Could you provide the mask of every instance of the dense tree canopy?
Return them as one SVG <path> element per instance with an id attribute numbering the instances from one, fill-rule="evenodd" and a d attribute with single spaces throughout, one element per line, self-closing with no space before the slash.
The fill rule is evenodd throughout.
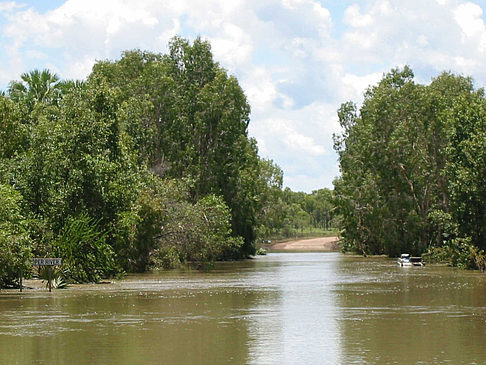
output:
<path id="1" fill-rule="evenodd" d="M 412 70 L 406 66 L 403 70 L 396 69 L 385 75 L 378 85 L 368 89 L 363 104 L 359 109 L 352 103 L 343 104 L 338 113 L 343 133 L 335 138 L 335 147 L 339 154 L 342 175 L 335 183 L 336 204 L 343 217 L 343 239 L 348 248 L 364 253 L 396 255 L 406 251 L 418 254 L 448 244 L 467 241 L 480 249 L 486 248 L 485 233 L 486 214 L 485 173 L 485 100 L 483 90 L 474 90 L 472 79 L 447 73 L 443 73 L 426 86 L 414 83 Z"/>
<path id="2" fill-rule="evenodd" d="M 195 262 L 201 267 L 218 259 L 241 258 L 254 254 L 258 228 L 257 218 L 264 216 L 263 209 L 275 197 L 270 192 L 281 188 L 281 171 L 276 167 L 268 169 L 268 162 L 259 158 L 255 141 L 248 137 L 250 107 L 238 82 L 213 60 L 209 43 L 198 38 L 192 43 L 177 37 L 170 42 L 168 55 L 139 51 L 126 51 L 118 61 L 98 61 L 87 79 L 82 81 L 61 80 L 49 71 L 34 70 L 21 76 L 21 81 L 11 81 L 7 96 L 0 96 L 0 184 L 2 204 L 0 208 L 0 231 L 2 268 L 0 285 L 14 285 L 21 270 L 28 272 L 30 255 L 47 256 L 54 255 L 64 258 L 66 279 L 73 281 L 92 281 L 124 271 L 143 271 L 156 266 L 170 267 L 186 261 Z"/>
<path id="3" fill-rule="evenodd" d="M 255 141 L 247 137 L 250 109 L 245 96 L 236 79 L 229 75 L 213 60 L 209 43 L 197 38 L 192 45 L 186 40 L 177 37 L 169 44 L 169 55 L 160 55 L 138 51 L 125 52 L 120 60 L 115 62 L 107 61 L 96 64 L 90 79 L 103 78 L 112 89 L 119 90 L 119 102 L 124 103 L 127 116 L 127 130 L 134 140 L 140 157 L 146 161 L 150 169 L 162 177 L 180 179 L 188 183 L 192 201 L 196 201 L 209 194 L 215 194 L 223 197 L 231 212 L 233 233 L 244 238 L 243 254 L 254 254 L 256 214 L 262 208 L 258 199 L 260 180 L 260 168 Z"/>

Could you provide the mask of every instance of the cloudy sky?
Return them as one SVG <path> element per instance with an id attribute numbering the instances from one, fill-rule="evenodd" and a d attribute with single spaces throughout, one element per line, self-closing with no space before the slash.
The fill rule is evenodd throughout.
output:
<path id="1" fill-rule="evenodd" d="M 445 70 L 473 77 L 478 87 L 486 86 L 486 28 L 485 19 L 486 1 L 432 0 L 335 0 L 331 1 L 305 0 L 70 0 L 0 1 L 0 89 L 5 89 L 11 80 L 18 79 L 20 74 L 35 68 L 49 68 L 63 78 L 84 78 L 90 71 L 95 60 L 118 58 L 123 50 L 137 48 L 166 53 L 168 40 L 176 34 L 192 39 L 199 35 L 211 42 L 215 59 L 241 82 L 252 108 L 250 134 L 257 139 L 261 156 L 274 160 L 284 171 L 284 184 L 294 190 L 307 192 L 324 187 L 332 187 L 332 181 L 339 173 L 336 155 L 332 147 L 332 134 L 340 131 L 335 112 L 341 103 L 351 100 L 359 103 L 367 86 L 376 83 L 384 73 L 397 66 L 411 65 L 418 82 L 428 83 L 432 77 Z"/>

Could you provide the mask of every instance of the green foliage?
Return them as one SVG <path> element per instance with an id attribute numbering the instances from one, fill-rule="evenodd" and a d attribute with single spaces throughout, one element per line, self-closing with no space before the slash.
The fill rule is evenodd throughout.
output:
<path id="1" fill-rule="evenodd" d="M 367 89 L 364 102 L 359 111 L 352 103 L 343 104 L 338 113 L 343 132 L 341 136 L 335 136 L 335 148 L 339 155 L 342 175 L 335 183 L 335 203 L 342 218 L 342 239 L 345 248 L 367 254 L 387 254 L 394 257 L 404 251 L 419 255 L 429 249 L 440 257 L 450 255 L 454 265 L 473 267 L 474 257 L 481 261 L 481 253 L 472 254 L 472 248 L 485 249 L 486 227 L 484 208 L 486 202 L 485 183 L 486 169 L 485 144 L 486 136 L 484 107 L 485 101 L 482 90 L 474 91 L 471 79 L 444 73 L 425 86 L 414 83 L 412 70 L 406 67 L 402 70 L 396 69 L 385 75 L 378 85 Z M 456 243 L 457 237 L 470 237 L 470 243 L 462 245 Z"/>
<path id="2" fill-rule="evenodd" d="M 42 279 L 45 283 L 47 289 L 49 286 L 49 276 L 51 280 L 51 288 L 56 289 L 63 289 L 68 287 L 68 281 L 70 276 L 70 272 L 68 268 L 64 267 L 48 266 L 38 266 L 38 277 Z M 49 275 L 49 270 L 51 271 Z"/>
<path id="3" fill-rule="evenodd" d="M 29 235 L 27 222 L 22 214 L 21 208 L 22 202 L 22 196 L 9 185 L 0 184 L 0 287 L 11 287 L 19 285 L 20 272 L 26 277 L 31 270 L 30 261 L 32 254 L 32 246 Z"/>
<path id="4" fill-rule="evenodd" d="M 256 254 L 257 255 L 266 255 L 267 253 L 267 252 L 263 247 L 262 249 L 261 247 L 257 249 Z"/>
<path id="5" fill-rule="evenodd" d="M 101 230 L 100 222 L 94 220 L 84 213 L 74 217 L 69 217 L 60 234 L 53 243 L 52 254 L 63 259 L 63 264 L 64 274 L 67 281 L 80 283 L 91 282 L 97 282 L 104 278 L 114 276 L 120 272 L 115 260 L 115 254 L 111 246 L 107 244 L 106 239 L 107 234 Z"/>
<path id="6" fill-rule="evenodd" d="M 230 217 L 230 212 L 221 196 L 208 195 L 193 205 L 189 203 L 178 203 L 169 207 L 169 219 L 166 223 L 159 239 L 159 250 L 155 255 L 157 262 L 161 262 L 163 266 L 181 261 L 194 262 L 199 268 L 203 268 L 217 260 L 234 257 L 236 253 L 240 250 L 243 243 L 242 238 L 231 236 Z M 175 256 L 176 251 L 179 261 Z"/>
<path id="7" fill-rule="evenodd" d="M 164 245 L 155 250 L 152 256 L 153 262 L 153 266 L 156 268 L 169 269 L 173 269 L 181 266 L 183 262 L 182 256 L 178 249 L 175 245 Z"/>
<path id="8" fill-rule="evenodd" d="M 22 113 L 20 107 L 6 97 L 0 95 L 0 145 L 2 146 L 0 149 L 0 161 L 8 159 L 23 151 L 26 146 L 28 130 L 26 125 L 22 121 Z"/>
<path id="9" fill-rule="evenodd" d="M 271 177 L 270 182 L 266 182 L 267 189 L 262 200 L 264 207 L 259 217 L 259 222 L 262 222 L 258 232 L 260 238 L 264 240 L 269 238 L 278 239 L 316 234 L 321 235 L 328 233 L 336 227 L 336 221 L 338 218 L 335 212 L 333 199 L 333 190 L 325 189 L 316 190 L 309 194 L 302 192 L 294 192 L 287 188 L 281 191 L 282 177 L 282 173 L 278 166 L 273 166 L 271 161 L 268 162 L 264 161 L 268 166 L 263 165 L 262 172 L 269 171 L 271 172 L 266 174 Z"/>
<path id="10" fill-rule="evenodd" d="M 484 250 L 480 250 L 475 246 L 471 244 L 471 238 L 463 239 L 458 238 L 447 241 L 443 246 L 437 247 L 432 247 L 427 253 L 423 255 L 428 262 L 435 263 L 445 263 L 451 266 L 466 269 L 477 269 L 484 272 L 486 265 L 486 256 Z"/>
<path id="11" fill-rule="evenodd" d="M 225 203 L 230 209 L 233 236 L 243 236 L 245 243 L 235 257 L 242 257 L 254 253 L 254 243 L 256 236 L 257 216 L 262 208 L 259 198 L 260 194 L 259 160 L 255 142 L 248 138 L 248 129 L 250 109 L 245 96 L 236 78 L 232 77 L 213 60 L 210 44 L 198 38 L 193 43 L 176 36 L 169 45 L 169 54 L 163 55 L 139 51 L 125 52 L 120 60 L 115 62 L 105 61 L 95 65 L 89 79 L 104 79 L 118 94 L 122 103 L 119 115 L 123 122 L 123 128 L 130 136 L 141 160 L 146 160 L 151 170 L 161 177 L 191 181 L 189 202 L 194 204 L 201 198 L 209 194 L 223 196 Z"/>
<path id="12" fill-rule="evenodd" d="M 448 130 L 451 142 L 447 147 L 446 152 L 447 160 L 445 170 L 449 178 L 450 203 L 453 215 L 458 224 L 459 233 L 464 236 L 470 236 L 473 243 L 481 249 L 486 249 L 486 111 L 486 102 L 483 90 L 475 92 L 462 96 L 453 104 L 449 113 L 449 117 L 453 122 Z"/>
<path id="13" fill-rule="evenodd" d="M 16 259 L 17 263 L 0 275 L 3 285 L 10 285 L 14 274 L 33 251 L 37 256 L 58 255 L 64 259 L 67 270 L 63 277 L 68 281 L 85 282 L 116 274 L 120 268 L 129 271 L 145 271 L 155 266 L 170 267 L 189 260 L 204 268 L 219 259 L 238 259 L 254 254 L 257 233 L 281 229 L 283 217 L 299 228 L 327 219 L 316 207 L 299 209 L 296 219 L 277 210 L 288 205 L 282 194 L 282 173 L 277 165 L 259 158 L 255 140 L 248 137 L 250 107 L 238 81 L 214 61 L 209 43 L 199 38 L 192 43 L 177 36 L 169 44 L 169 52 L 165 55 L 135 50 L 124 52 L 119 60 L 97 62 L 86 80 L 61 80 L 48 70 L 35 70 L 21 75 L 21 81 L 11 81 L 7 95 L 0 95 L 0 182 L 16 188 L 8 193 L 18 198 L 13 204 L 18 214 L 6 219 L 10 225 L 2 231 L 2 259 Z"/>
<path id="14" fill-rule="evenodd" d="M 178 182 L 167 180 L 163 181 L 153 176 L 151 180 L 147 180 L 146 184 L 150 186 L 140 191 L 137 197 L 130 206 L 130 210 L 120 212 L 116 221 L 115 230 L 115 247 L 118 254 L 119 260 L 125 270 L 141 272 L 148 270 L 153 263 L 153 256 L 155 251 L 159 248 L 158 241 L 158 237 L 162 234 L 163 228 L 168 220 L 172 219 L 170 215 L 170 207 L 177 205 L 184 200 L 185 195 L 183 189 Z"/>
<path id="15" fill-rule="evenodd" d="M 60 96 L 60 91 L 59 78 L 56 74 L 52 74 L 49 70 L 46 69 L 42 71 L 34 70 L 21 75 L 21 81 L 14 81 L 9 84 L 9 94 L 12 100 L 24 103 L 29 110 L 33 110 L 38 103 L 53 104 L 59 100 Z"/>

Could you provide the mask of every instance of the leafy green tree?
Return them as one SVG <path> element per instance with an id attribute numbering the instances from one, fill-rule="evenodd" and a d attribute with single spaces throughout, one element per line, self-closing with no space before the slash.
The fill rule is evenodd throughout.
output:
<path id="1" fill-rule="evenodd" d="M 108 215 L 110 219 L 114 218 L 117 203 L 112 194 L 117 194 L 115 181 L 123 176 L 127 176 L 130 169 L 123 165 L 129 163 L 121 153 L 122 147 L 118 138 L 118 126 L 116 116 L 116 104 L 109 92 L 101 85 L 97 85 L 87 91 L 69 95 L 55 109 L 49 108 L 37 111 L 37 122 L 32 128 L 30 148 L 23 157 L 17 173 L 17 180 L 32 213 L 49 219 L 55 232 L 59 231 L 68 216 L 84 211 L 88 212 L 92 217 L 102 217 Z"/>
<path id="2" fill-rule="evenodd" d="M 311 222 L 314 226 L 322 228 L 328 230 L 332 227 L 334 216 L 333 191 L 329 189 L 323 188 L 312 192 L 308 199 L 307 207 L 306 211 L 310 214 Z"/>
<path id="3" fill-rule="evenodd" d="M 236 79 L 228 74 L 213 59 L 210 44 L 198 38 L 193 43 L 176 36 L 169 44 L 169 54 L 163 55 L 137 51 L 125 52 L 120 60 L 115 62 L 107 61 L 100 62 L 94 66 L 91 78 L 104 78 L 120 97 L 123 104 L 122 109 L 126 116 L 125 130 L 130 134 L 141 157 L 147 161 L 152 171 L 162 177 L 181 179 L 189 184 L 192 204 L 208 194 L 222 196 L 230 209 L 233 235 L 244 237 L 245 242 L 240 255 L 253 254 L 257 223 L 256 217 L 263 205 L 258 201 L 259 175 L 259 161 L 255 142 L 248 138 L 249 108 L 246 98 Z"/>
<path id="4" fill-rule="evenodd" d="M 260 189 L 261 195 L 260 199 L 263 206 L 258 215 L 257 219 L 260 225 L 258 228 L 258 236 L 263 239 L 270 237 L 282 230 L 284 221 L 286 214 L 286 206 L 283 200 L 282 188 L 283 180 L 283 170 L 271 160 L 261 159 L 259 163 L 260 165 L 260 171 L 261 185 Z"/>
<path id="5" fill-rule="evenodd" d="M 455 218 L 460 236 L 471 238 L 471 243 L 481 249 L 486 249 L 486 100 L 482 89 L 458 98 L 453 105 L 450 112 L 450 117 L 453 122 L 450 131 L 451 142 L 447 148 L 447 162 L 445 170 L 449 179 L 450 203 L 453 217 Z"/>
<path id="6" fill-rule="evenodd" d="M 49 255 L 55 250 L 60 256 L 70 260 L 72 281 L 91 281 L 113 271 L 112 262 L 116 256 L 112 256 L 104 242 L 113 248 L 120 247 L 112 230 L 121 211 L 127 210 L 138 196 L 144 171 L 133 149 L 133 141 L 124 129 L 124 116 L 120 112 L 115 90 L 109 90 L 101 80 L 94 79 L 82 87 L 73 87 L 55 106 L 37 107 L 33 114 L 36 122 L 31 124 L 30 148 L 18 157 L 18 164 L 12 173 L 12 179 L 25 198 L 25 206 L 32 223 L 33 238 L 36 243 L 36 255 Z M 73 219 L 86 229 L 80 232 L 97 236 L 98 245 L 85 244 L 86 251 L 74 238 L 63 239 L 67 228 Z M 97 267 L 93 273 L 79 265 L 80 257 L 86 261 L 83 265 L 89 268 Z M 101 263 L 106 263 L 105 269 L 100 268 Z"/>
<path id="7" fill-rule="evenodd" d="M 181 261 L 191 261 L 201 268 L 211 265 L 216 260 L 227 257 L 231 258 L 240 251 L 243 241 L 241 237 L 232 237 L 230 222 L 230 212 L 223 199 L 214 195 L 208 195 L 193 205 L 187 202 L 180 202 L 168 207 L 168 219 L 159 238 L 159 257 L 155 251 L 156 260 L 161 259 L 172 249 L 176 251 Z"/>
<path id="8" fill-rule="evenodd" d="M 22 122 L 21 111 L 17 105 L 8 98 L 4 96 L 0 96 L 0 161 L 10 159 L 24 150 L 27 146 L 28 135 L 28 130 Z"/>
<path id="9" fill-rule="evenodd" d="M 24 102 L 30 111 L 32 110 L 37 103 L 52 104 L 56 104 L 60 96 L 59 80 L 58 76 L 46 69 L 41 71 L 37 70 L 33 70 L 20 76 L 22 81 L 14 81 L 10 83 L 8 92 L 12 100 Z"/>
<path id="10" fill-rule="evenodd" d="M 119 61 L 98 61 L 86 81 L 62 80 L 48 70 L 36 70 L 23 74 L 20 81 L 12 81 L 7 95 L 0 96 L 0 143 L 0 182 L 14 187 L 21 196 L 19 208 L 22 216 L 28 218 L 32 249 L 36 255 L 58 255 L 64 258 L 69 269 L 70 281 L 94 281 L 123 269 L 130 271 L 145 271 L 156 265 L 169 266 L 178 262 L 192 261 L 204 266 L 218 259 L 241 258 L 254 253 L 257 231 L 264 207 L 271 207 L 271 201 L 281 202 L 282 173 L 277 166 L 259 158 L 255 140 L 248 137 L 250 107 L 238 82 L 214 61 L 209 43 L 198 38 L 193 43 L 176 36 L 169 45 L 169 53 L 165 55 L 139 51 L 125 51 Z M 170 237 L 180 239 L 180 243 L 169 241 Z"/>
<path id="11" fill-rule="evenodd" d="M 22 196 L 10 186 L 5 184 L 0 184 L 0 287 L 15 287 L 19 285 L 19 280 L 21 272 L 26 276 L 30 271 L 31 265 L 30 261 L 32 254 L 32 249 L 28 229 L 28 223 L 25 217 L 23 216 L 21 207 L 22 203 Z"/>
<path id="12" fill-rule="evenodd" d="M 365 95 L 365 100 L 359 112 L 352 103 L 343 104 L 338 113 L 343 130 L 342 136 L 335 136 L 335 147 L 339 154 L 342 174 L 335 184 L 335 200 L 339 211 L 343 216 L 343 237 L 347 247 L 365 253 L 385 253 L 394 256 L 406 250 L 418 254 L 433 246 L 441 246 L 445 240 L 454 239 L 457 234 L 467 237 L 474 237 L 473 245 L 481 245 L 482 235 L 480 227 L 483 223 L 481 210 L 475 210 L 481 200 L 481 193 L 475 195 L 470 189 L 480 189 L 482 178 L 472 178 L 476 170 L 481 177 L 482 159 L 481 155 L 483 94 L 481 90 L 475 92 L 470 79 L 445 73 L 434 79 L 429 86 L 414 84 L 412 71 L 406 66 L 403 70 L 393 70 L 385 76 L 377 86 L 369 88 Z M 475 168 L 464 159 L 465 151 L 474 151 Z M 473 196 L 479 197 L 477 201 L 466 207 Z M 460 227 L 456 233 L 451 227 Z"/>

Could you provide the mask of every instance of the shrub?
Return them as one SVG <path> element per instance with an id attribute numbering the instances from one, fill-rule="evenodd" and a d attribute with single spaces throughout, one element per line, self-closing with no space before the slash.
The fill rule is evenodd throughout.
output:
<path id="1" fill-rule="evenodd" d="M 69 217 L 60 234 L 54 242 L 53 249 L 53 254 L 63 259 L 63 265 L 68 281 L 73 281 L 78 283 L 91 282 L 97 282 L 106 277 L 111 277 L 121 272 L 115 262 L 115 255 L 113 250 L 110 245 L 106 242 L 106 233 L 100 229 L 99 221 L 95 221 L 86 214 L 83 213 L 75 217 Z"/>
<path id="2" fill-rule="evenodd" d="M 29 273 L 31 269 L 30 262 L 32 246 L 28 232 L 26 221 L 21 212 L 21 208 L 22 196 L 9 185 L 0 184 L 0 287 L 17 287 L 19 284 L 20 271 L 25 275 Z"/>
<path id="3" fill-rule="evenodd" d="M 430 248 L 428 252 L 423 255 L 425 260 L 432 263 L 446 263 L 451 266 L 466 269 L 478 269 L 484 272 L 486 265 L 486 256 L 483 250 L 481 250 L 477 247 L 471 244 L 471 238 L 457 238 L 445 242 L 443 246 L 439 247 Z"/>
<path id="4" fill-rule="evenodd" d="M 181 202 L 170 207 L 167 215 L 168 219 L 163 228 L 159 240 L 158 260 L 162 262 L 173 259 L 164 258 L 164 255 L 170 254 L 174 258 L 174 250 L 179 253 L 178 257 L 183 261 L 193 262 L 200 268 L 209 267 L 214 261 L 233 257 L 240 249 L 243 244 L 243 238 L 232 236 L 229 210 L 221 196 L 209 195 L 199 200 L 195 205 L 187 202 Z"/>

